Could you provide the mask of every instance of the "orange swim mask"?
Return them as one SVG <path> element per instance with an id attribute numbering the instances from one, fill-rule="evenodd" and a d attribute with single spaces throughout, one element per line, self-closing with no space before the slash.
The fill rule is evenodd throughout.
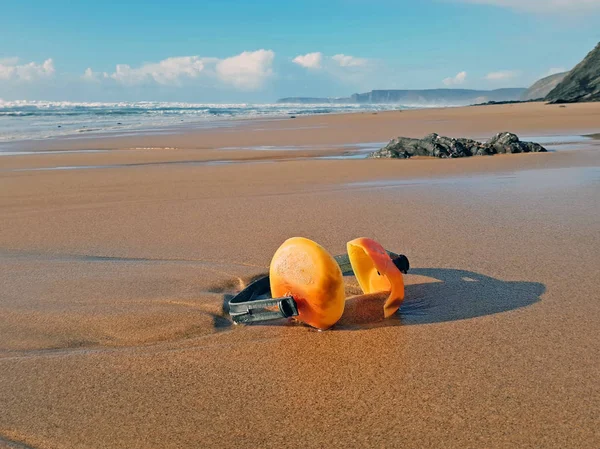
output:
<path id="1" fill-rule="evenodd" d="M 298 320 L 320 330 L 328 329 L 340 319 L 344 310 L 345 300 L 343 274 L 354 274 L 364 294 L 389 291 L 390 293 L 384 305 L 384 314 L 386 318 L 394 314 L 399 308 L 404 298 L 404 285 L 402 273 L 406 273 L 409 268 L 408 259 L 404 256 L 387 251 L 376 241 L 366 238 L 358 238 L 347 243 L 347 254 L 333 257 L 322 247 L 314 241 L 300 237 L 294 237 L 285 241 L 274 254 L 270 265 L 269 274 L 255 281 L 229 301 L 229 312 L 235 323 L 247 323 L 288 317 L 294 317 Z"/>

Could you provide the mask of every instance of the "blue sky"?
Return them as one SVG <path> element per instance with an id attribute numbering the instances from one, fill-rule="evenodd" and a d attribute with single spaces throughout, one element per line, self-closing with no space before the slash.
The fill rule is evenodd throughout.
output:
<path id="1" fill-rule="evenodd" d="M 600 39 L 600 0 L 310 0 L 291 2 L 279 0 L 123 1 L 6 0 L 0 16 L 0 97 L 4 99 L 93 101 L 150 100 L 205 102 L 269 102 L 283 96 L 344 96 L 373 89 L 453 87 L 487 89 L 528 85 L 552 71 L 572 68 Z"/>

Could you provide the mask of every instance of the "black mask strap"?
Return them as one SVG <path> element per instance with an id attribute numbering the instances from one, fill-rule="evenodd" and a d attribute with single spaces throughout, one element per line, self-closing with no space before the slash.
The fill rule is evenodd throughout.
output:
<path id="1" fill-rule="evenodd" d="M 410 265 L 407 256 L 385 250 L 390 257 L 395 265 L 401 273 L 405 274 L 409 271 Z M 344 275 L 352 275 L 354 274 L 348 254 L 342 254 L 334 257 Z"/>

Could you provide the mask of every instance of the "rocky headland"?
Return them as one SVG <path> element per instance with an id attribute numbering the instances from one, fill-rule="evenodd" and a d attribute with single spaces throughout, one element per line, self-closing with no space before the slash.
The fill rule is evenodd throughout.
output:
<path id="1" fill-rule="evenodd" d="M 526 92 L 522 95 L 521 100 L 524 101 L 529 101 L 536 100 L 540 101 L 544 99 L 557 85 L 561 83 L 563 79 L 567 76 L 569 72 L 562 72 L 545 77 L 535 82 L 532 86 L 528 88 Z"/>
<path id="2" fill-rule="evenodd" d="M 552 103 L 570 103 L 583 102 L 600 101 L 600 42 L 596 47 L 547 95 L 546 100 Z"/>
<path id="3" fill-rule="evenodd" d="M 356 93 L 348 97 L 327 98 L 307 97 L 290 97 L 278 99 L 276 103 L 313 104 L 384 104 L 445 106 L 452 105 L 457 106 L 484 103 L 491 101 L 497 102 L 514 101 L 519 100 L 526 90 L 525 88 L 504 88 L 491 90 L 454 89 L 447 88 L 443 89 L 405 90 L 374 90 L 364 93 Z"/>

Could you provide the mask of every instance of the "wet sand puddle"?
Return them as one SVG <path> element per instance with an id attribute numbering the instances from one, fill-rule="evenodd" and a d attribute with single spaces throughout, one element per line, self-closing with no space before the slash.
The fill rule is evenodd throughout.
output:
<path id="1" fill-rule="evenodd" d="M 533 169 L 510 172 L 502 174 L 492 174 L 438 178 L 434 179 L 428 178 L 403 179 L 399 180 L 383 180 L 360 182 L 353 182 L 345 185 L 349 188 L 368 188 L 391 189 L 424 186 L 443 188 L 447 187 L 468 189 L 486 193 L 497 190 L 501 186 L 517 190 L 554 189 L 561 189 L 565 187 L 575 187 L 600 183 L 600 167 L 569 167 L 565 168 Z"/>
<path id="2" fill-rule="evenodd" d="M 47 167 L 30 167 L 14 168 L 0 171 L 18 172 L 37 171 L 57 171 L 126 168 L 131 168 L 148 166 L 173 165 L 196 166 L 213 166 L 233 164 L 247 164 L 272 163 L 299 160 L 341 160 L 366 159 L 369 154 L 384 146 L 388 142 L 368 142 L 362 143 L 339 145 L 310 145 L 286 146 L 223 147 L 218 149 L 233 151 L 238 150 L 262 152 L 288 152 L 292 153 L 304 151 L 319 152 L 343 149 L 343 154 L 317 154 L 313 156 L 305 156 L 274 158 L 245 159 L 194 160 L 172 161 L 165 161 L 113 164 L 53 166 Z M 587 150 L 599 147 L 596 140 L 588 136 L 566 135 L 550 136 L 526 137 L 522 139 L 538 142 L 543 145 L 551 152 L 569 150 Z M 0 156 L 34 155 L 38 154 L 101 153 L 120 151 L 161 149 L 168 148 L 134 148 L 126 150 L 93 150 L 19 151 L 0 151 Z M 169 147 L 168 150 L 177 150 Z"/>

